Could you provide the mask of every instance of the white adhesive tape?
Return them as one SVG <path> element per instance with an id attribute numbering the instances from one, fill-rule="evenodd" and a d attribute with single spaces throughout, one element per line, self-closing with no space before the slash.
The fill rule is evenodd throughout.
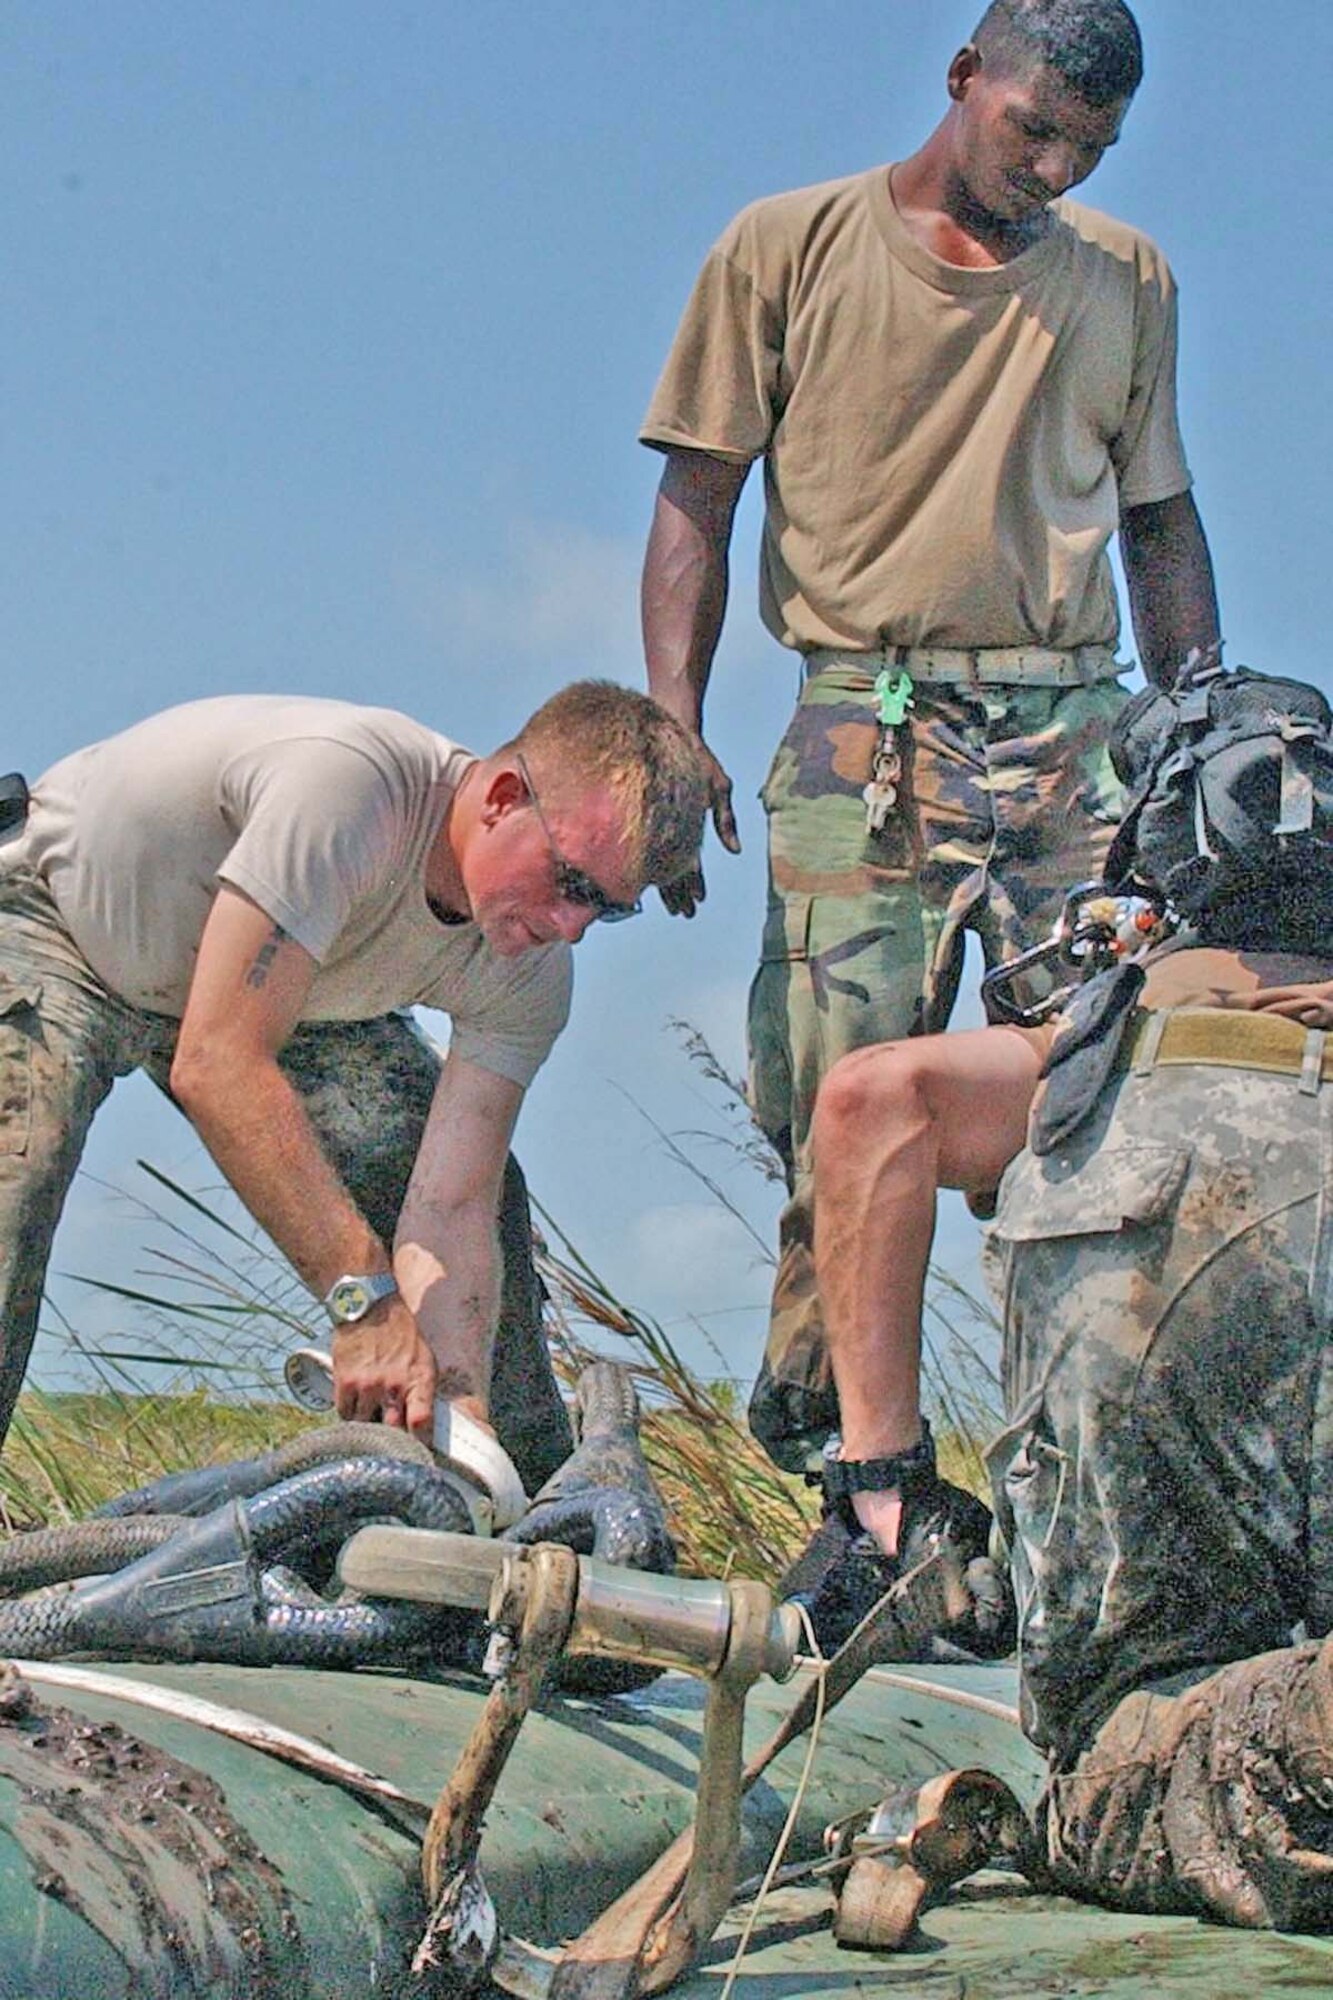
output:
<path id="1" fill-rule="evenodd" d="M 528 1499 L 513 1461 L 492 1433 L 442 1397 L 435 1402 L 432 1450 L 444 1465 L 460 1476 L 460 1484 L 473 1490 L 465 1494 L 477 1534 L 489 1534 L 511 1526 L 527 1511 Z M 304 1347 L 288 1355 L 283 1367 L 288 1389 L 301 1406 L 314 1412 L 333 1409 L 333 1363 L 327 1351 Z"/>

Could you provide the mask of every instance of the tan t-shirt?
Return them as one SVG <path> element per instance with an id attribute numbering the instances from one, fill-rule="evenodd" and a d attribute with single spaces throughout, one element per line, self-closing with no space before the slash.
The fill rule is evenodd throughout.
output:
<path id="1" fill-rule="evenodd" d="M 183 1011 L 202 929 L 221 881 L 237 886 L 315 958 L 317 970 L 302 1016 L 313 1021 L 366 1019 L 415 1002 L 441 1009 L 453 1018 L 453 1048 L 469 1061 L 526 1087 L 568 1018 L 572 963 L 568 945 L 557 942 L 508 959 L 494 954 L 476 925 L 445 926 L 425 901 L 425 860 L 472 754 L 396 711 L 303 697 L 237 695 L 171 708 L 63 760 L 36 782 L 27 831 L 5 864 L 32 866 L 42 876 L 77 946 L 104 984 L 134 1006 L 176 1017 Z"/>
<path id="2" fill-rule="evenodd" d="M 787 646 L 949 645 L 962 647 L 1114 643 L 1119 617 L 1106 549 L 1122 507 L 1164 500 L 1190 486 L 1175 410 L 1176 315 L 1174 283 L 1162 253 L 1141 233 L 1071 201 L 1056 202 L 1048 235 L 1005 266 L 973 271 L 942 262 L 915 240 L 898 216 L 886 168 L 768 199 L 741 212 L 706 260 L 640 434 L 649 445 L 697 448 L 738 464 L 764 456 L 766 501 L 760 589 L 764 623 Z"/>

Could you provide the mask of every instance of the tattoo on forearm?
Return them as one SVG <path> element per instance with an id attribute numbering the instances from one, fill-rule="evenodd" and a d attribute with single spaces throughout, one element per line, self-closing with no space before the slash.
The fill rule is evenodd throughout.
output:
<path id="1" fill-rule="evenodd" d="M 258 951 L 253 962 L 246 975 L 246 984 L 252 988 L 260 988 L 265 984 L 269 971 L 281 945 L 287 941 L 288 935 L 283 926 L 275 924 L 270 934 Z"/>

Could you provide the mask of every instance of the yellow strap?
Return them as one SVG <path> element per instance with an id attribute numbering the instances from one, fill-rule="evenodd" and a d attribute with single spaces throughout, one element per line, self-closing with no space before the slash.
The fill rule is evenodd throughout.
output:
<path id="1" fill-rule="evenodd" d="M 1146 1012 L 1133 1028 L 1130 1045 L 1135 1058 L 1142 1047 L 1149 1065 L 1197 1064 L 1244 1068 L 1262 1072 L 1300 1076 L 1306 1066 L 1307 1030 L 1300 1024 L 1277 1015 L 1222 1008 L 1171 1009 L 1162 1024 L 1155 1053 L 1144 1048 L 1158 1015 Z M 1333 1047 L 1325 1043 L 1318 1072 L 1324 1082 L 1333 1077 Z"/>

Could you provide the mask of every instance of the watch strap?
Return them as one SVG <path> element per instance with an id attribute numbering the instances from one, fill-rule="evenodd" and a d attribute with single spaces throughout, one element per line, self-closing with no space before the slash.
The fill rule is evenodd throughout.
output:
<path id="1" fill-rule="evenodd" d="M 344 1274 L 337 1279 L 323 1299 L 324 1306 L 335 1327 L 357 1324 L 379 1302 L 398 1293 L 398 1284 L 392 1273 Z"/>
<path id="2" fill-rule="evenodd" d="M 923 1418 L 921 1439 L 908 1450 L 890 1456 L 861 1460 L 844 1459 L 840 1456 L 841 1440 L 836 1434 L 825 1444 L 822 1463 L 823 1490 L 827 1500 L 834 1504 L 848 1500 L 856 1493 L 897 1491 L 904 1497 L 932 1490 L 938 1482 L 934 1441 L 928 1421 Z"/>

